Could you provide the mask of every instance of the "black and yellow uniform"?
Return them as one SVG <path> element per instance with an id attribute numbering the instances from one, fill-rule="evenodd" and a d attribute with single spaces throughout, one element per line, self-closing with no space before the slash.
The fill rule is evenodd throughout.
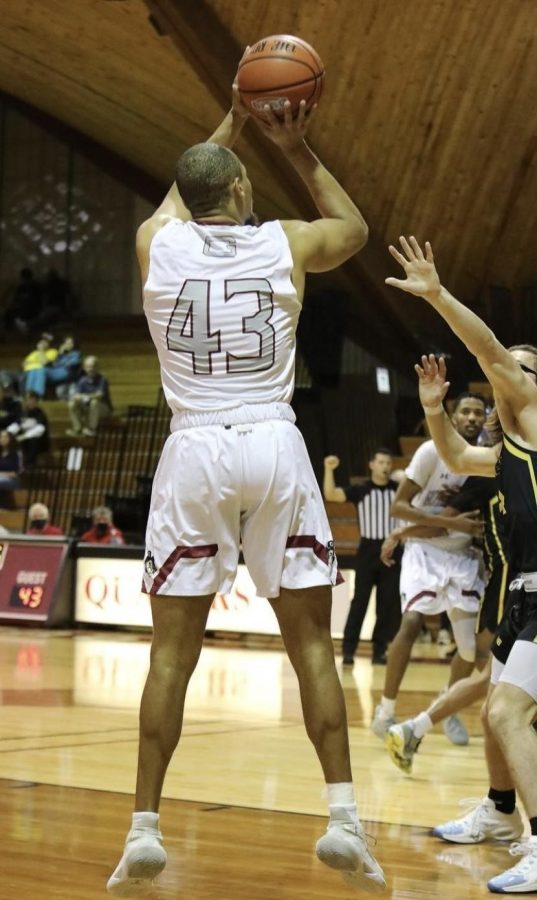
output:
<path id="1" fill-rule="evenodd" d="M 505 663 L 516 640 L 537 641 L 537 451 L 520 447 L 513 439 L 505 435 L 497 467 L 499 509 L 502 514 L 507 545 L 507 553 L 514 579 L 511 583 L 507 609 L 493 642 L 493 654 L 500 662 Z"/>
<path id="2" fill-rule="evenodd" d="M 448 504 L 461 512 L 468 512 L 479 508 L 483 518 L 484 530 L 482 546 L 485 566 L 489 576 L 481 602 L 477 625 L 478 634 L 486 629 L 494 635 L 504 612 L 504 607 L 510 581 L 506 539 L 504 531 L 504 516 L 500 511 L 497 479 L 480 476 L 469 476 L 458 493 Z"/>

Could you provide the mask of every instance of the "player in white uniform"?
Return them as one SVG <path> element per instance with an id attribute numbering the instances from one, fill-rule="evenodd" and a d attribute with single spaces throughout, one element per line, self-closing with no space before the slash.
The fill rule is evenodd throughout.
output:
<path id="1" fill-rule="evenodd" d="M 288 654 L 298 676 L 306 728 L 319 757 L 327 785 L 330 816 L 327 832 L 317 843 L 317 856 L 360 886 L 381 889 L 385 884 L 382 870 L 369 851 L 357 813 L 353 789 L 344 698 L 336 670 L 330 631 L 331 588 L 339 574 L 321 495 L 289 403 L 293 392 L 295 335 L 307 271 L 332 270 L 360 249 L 367 237 L 367 226 L 353 202 L 303 141 L 310 119 L 303 107 L 294 121 L 287 107 L 283 123 L 270 114 L 262 130 L 279 146 L 308 188 L 322 218 L 313 222 L 277 221 L 256 227 L 246 224 L 252 217 L 252 190 L 244 166 L 230 150 L 247 116 L 235 91 L 233 108 L 209 142 L 189 149 L 178 161 L 176 183 L 159 209 L 138 231 L 137 247 L 144 287 L 144 308 L 159 357 L 165 393 L 174 417 L 155 477 L 147 531 L 144 584 L 151 597 L 154 630 L 150 669 L 141 704 L 139 762 L 134 816 L 121 861 L 108 883 L 110 893 L 145 892 L 167 861 L 159 828 L 158 808 L 166 769 L 180 736 L 186 687 L 199 657 L 209 610 L 216 592 L 229 590 L 236 572 L 240 544 L 258 592 L 270 598 Z"/>
<path id="2" fill-rule="evenodd" d="M 465 476 L 454 475 L 442 461 L 432 441 L 427 441 L 419 447 L 405 472 L 405 477 L 399 486 L 392 508 L 392 515 L 416 526 L 416 537 L 406 540 L 402 561 L 400 585 L 403 622 L 390 648 L 383 695 L 375 711 L 372 729 L 377 736 L 384 737 L 390 726 L 395 723 L 395 704 L 400 685 L 410 658 L 412 647 L 422 628 L 424 616 L 446 611 L 451 622 L 458 651 L 452 661 L 450 684 L 470 674 L 475 660 L 475 628 L 483 586 L 480 555 L 471 547 L 471 535 L 479 533 L 481 526 L 471 513 L 450 517 L 447 508 L 449 491 L 461 487 Z M 451 420 L 459 434 L 471 443 L 476 443 L 486 418 L 484 400 L 467 392 L 456 399 Z M 431 532 L 430 528 L 445 529 L 445 533 Z"/>

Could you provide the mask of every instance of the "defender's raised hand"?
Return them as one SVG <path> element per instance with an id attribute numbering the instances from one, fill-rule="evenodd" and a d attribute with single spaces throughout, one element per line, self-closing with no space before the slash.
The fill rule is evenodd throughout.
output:
<path id="1" fill-rule="evenodd" d="M 419 395 L 422 406 L 431 408 L 440 406 L 450 386 L 450 382 L 446 381 L 446 376 L 447 372 L 444 357 L 439 357 L 438 362 L 433 354 L 421 356 L 421 367 L 418 363 L 414 367 L 419 379 Z"/>
<path id="2" fill-rule="evenodd" d="M 441 286 L 440 280 L 434 264 L 433 252 L 429 242 L 425 242 L 425 255 L 415 238 L 411 237 L 407 240 L 403 235 L 398 239 L 404 254 L 391 244 L 388 250 L 405 271 L 406 279 L 400 279 L 389 277 L 385 279 L 385 283 L 401 289 L 406 292 L 432 300 L 436 298 L 440 292 Z"/>

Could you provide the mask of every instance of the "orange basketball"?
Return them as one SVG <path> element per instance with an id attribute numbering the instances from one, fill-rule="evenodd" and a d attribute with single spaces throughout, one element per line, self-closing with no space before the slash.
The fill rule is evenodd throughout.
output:
<path id="1" fill-rule="evenodd" d="M 276 115 L 282 115 L 285 101 L 289 100 L 293 114 L 297 113 L 301 100 L 305 100 L 307 110 L 320 99 L 324 83 L 324 66 L 317 52 L 305 40 L 286 34 L 266 37 L 250 47 L 240 62 L 238 72 L 238 86 L 241 97 L 253 115 L 262 118 L 265 105 L 269 105 Z"/>

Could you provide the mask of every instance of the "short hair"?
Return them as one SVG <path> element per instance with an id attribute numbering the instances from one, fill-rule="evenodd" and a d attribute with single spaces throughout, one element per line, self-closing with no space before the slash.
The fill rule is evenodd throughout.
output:
<path id="1" fill-rule="evenodd" d="M 455 413 L 458 408 L 463 401 L 467 399 L 475 399 L 480 401 L 483 405 L 484 411 L 486 411 L 487 407 L 487 402 L 484 396 L 478 392 L 470 391 L 463 391 L 457 396 L 453 402 L 452 409 L 452 413 Z"/>
<path id="2" fill-rule="evenodd" d="M 393 455 L 392 451 L 385 447 L 377 447 L 370 453 L 369 460 L 370 461 L 374 460 L 375 456 L 380 454 L 385 455 L 392 457 Z"/>
<path id="3" fill-rule="evenodd" d="M 25 399 L 32 398 L 38 401 L 41 399 L 40 395 L 35 392 L 35 391 L 31 390 L 27 390 L 24 395 Z"/>
<path id="4" fill-rule="evenodd" d="M 193 146 L 183 153 L 176 165 L 176 184 L 183 201 L 193 217 L 203 215 L 215 210 L 228 200 L 230 193 L 230 186 L 234 179 L 242 177 L 242 167 L 239 159 L 231 150 L 211 142 L 205 142 Z"/>

